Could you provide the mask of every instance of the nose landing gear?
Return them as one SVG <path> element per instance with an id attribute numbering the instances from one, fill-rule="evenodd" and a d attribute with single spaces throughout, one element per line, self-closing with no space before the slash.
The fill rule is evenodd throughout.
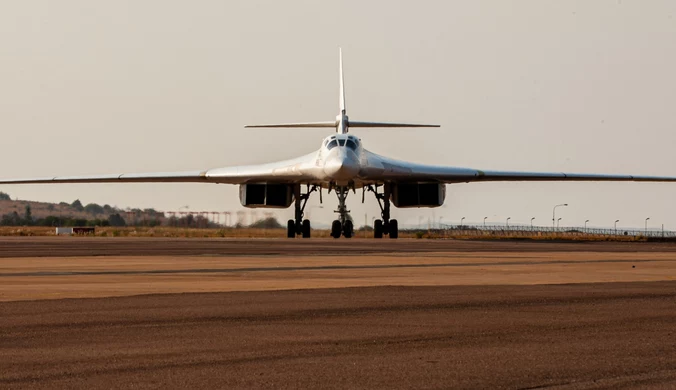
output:
<path id="1" fill-rule="evenodd" d="M 382 219 L 376 220 L 374 222 L 374 238 L 378 239 L 383 237 L 383 235 L 388 235 L 392 239 L 398 239 L 398 221 L 395 219 L 390 219 L 390 200 L 391 190 L 389 184 L 385 184 L 382 193 L 378 193 L 378 185 L 367 187 L 368 191 L 373 192 L 381 209 L 381 215 Z"/>
<path id="2" fill-rule="evenodd" d="M 334 188 L 338 198 L 338 208 L 335 212 L 339 214 L 339 220 L 334 220 L 332 224 L 331 236 L 337 239 L 343 236 L 346 238 L 351 238 L 354 231 L 353 222 L 348 217 L 349 210 L 346 207 L 346 200 L 349 188 L 345 187 Z"/>

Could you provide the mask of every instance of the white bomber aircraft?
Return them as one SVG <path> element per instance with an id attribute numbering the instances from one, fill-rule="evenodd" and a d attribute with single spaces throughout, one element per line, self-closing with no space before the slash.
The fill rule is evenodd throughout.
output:
<path id="1" fill-rule="evenodd" d="M 288 221 L 287 229 L 288 237 L 293 239 L 297 234 L 309 239 L 311 233 L 310 221 L 303 219 L 305 206 L 311 194 L 317 191 L 322 201 L 322 190 L 334 191 L 338 199 L 338 219 L 333 221 L 331 235 L 335 238 L 342 236 L 349 238 L 353 235 L 353 223 L 348 217 L 346 199 L 350 190 L 362 189 L 362 203 L 367 191 L 373 193 L 380 205 L 382 218 L 374 223 L 374 238 L 380 238 L 384 235 L 394 238 L 398 237 L 398 220 L 390 218 L 391 203 L 397 208 L 420 207 L 440 207 L 445 200 L 445 184 L 491 181 L 620 181 L 675 182 L 676 177 L 532 172 L 518 172 L 483 170 L 443 166 L 424 165 L 395 160 L 367 151 L 359 138 L 348 134 L 349 128 L 420 127 L 440 127 L 435 125 L 350 121 L 346 113 L 342 55 L 339 50 L 340 86 L 340 111 L 334 121 L 261 125 L 253 125 L 245 127 L 276 128 L 335 128 L 337 134 L 326 137 L 317 151 L 295 159 L 259 165 L 228 167 L 196 171 L 134 174 L 116 174 L 85 176 L 59 176 L 55 177 L 0 180 L 0 184 L 175 182 L 240 184 L 240 199 L 243 206 L 253 208 L 288 208 L 293 202 L 296 216 Z"/>

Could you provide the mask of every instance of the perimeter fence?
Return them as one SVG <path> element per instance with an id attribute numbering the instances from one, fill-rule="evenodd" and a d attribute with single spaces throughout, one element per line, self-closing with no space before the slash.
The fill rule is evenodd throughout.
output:
<path id="1" fill-rule="evenodd" d="M 676 231 L 648 229 L 597 228 L 575 227 L 557 227 L 529 226 L 513 225 L 515 226 L 497 225 L 441 225 L 440 229 L 426 229 L 440 232 L 450 236 L 464 236 L 487 237 L 493 236 L 516 237 L 572 237 L 576 236 L 597 237 L 615 237 L 620 236 L 636 238 L 641 237 L 659 239 L 676 239 Z"/>

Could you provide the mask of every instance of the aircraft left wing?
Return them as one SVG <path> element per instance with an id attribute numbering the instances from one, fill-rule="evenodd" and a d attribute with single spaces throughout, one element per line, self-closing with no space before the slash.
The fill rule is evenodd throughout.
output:
<path id="1" fill-rule="evenodd" d="M 241 184 L 251 182 L 280 182 L 285 183 L 310 182 L 315 180 L 315 164 L 316 152 L 299 158 L 271 163 L 245 166 L 237 166 L 204 170 L 175 172 L 131 173 L 75 176 L 59 176 L 34 178 L 0 179 L 0 185 L 9 184 L 45 184 L 68 183 L 191 183 L 210 183 Z"/>
<path id="2" fill-rule="evenodd" d="M 557 172 L 530 172 L 486 170 L 417 164 L 390 159 L 369 152 L 367 156 L 370 166 L 359 175 L 365 180 L 378 182 L 389 181 L 425 181 L 449 183 L 483 182 L 492 181 L 626 181 L 649 182 L 676 182 L 676 177 L 608 174 L 571 173 Z"/>

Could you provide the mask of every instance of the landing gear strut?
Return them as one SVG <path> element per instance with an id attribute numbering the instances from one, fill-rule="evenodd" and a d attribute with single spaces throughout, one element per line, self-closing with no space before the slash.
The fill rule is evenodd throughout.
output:
<path id="1" fill-rule="evenodd" d="M 378 193 L 378 185 L 372 186 L 368 186 L 366 190 L 373 192 L 377 200 L 381 210 L 381 215 L 382 219 L 376 220 L 374 222 L 374 238 L 382 238 L 384 234 L 389 236 L 392 240 L 398 238 L 398 221 L 395 219 L 390 219 L 390 204 L 391 188 L 389 184 L 384 184 L 382 193 Z"/>
<path id="2" fill-rule="evenodd" d="M 354 231 L 353 222 L 348 217 L 349 210 L 346 207 L 346 199 L 350 188 L 342 186 L 334 188 L 339 201 L 338 208 L 335 212 L 339 214 L 339 219 L 333 221 L 331 231 L 331 236 L 335 238 L 340 238 L 342 234 L 346 238 L 351 238 Z"/>
<path id="3" fill-rule="evenodd" d="M 306 194 L 301 193 L 301 185 L 296 185 L 294 189 L 295 201 L 295 219 L 288 220 L 287 225 L 287 238 L 294 238 L 298 235 L 302 235 L 303 238 L 310 238 L 311 234 L 311 225 L 308 219 L 303 220 L 304 214 L 304 210 L 311 193 L 318 190 L 317 185 L 307 186 Z"/>

